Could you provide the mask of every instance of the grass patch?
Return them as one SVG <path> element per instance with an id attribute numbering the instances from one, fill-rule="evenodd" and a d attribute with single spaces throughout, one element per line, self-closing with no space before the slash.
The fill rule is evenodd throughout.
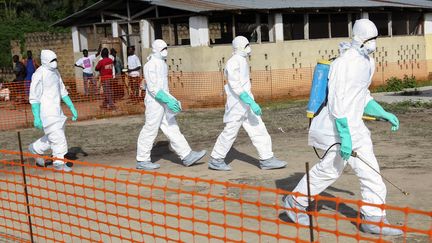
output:
<path id="1" fill-rule="evenodd" d="M 432 86 L 432 80 L 427 80 L 419 81 L 418 79 L 417 83 L 417 87 Z"/>
<path id="2" fill-rule="evenodd" d="M 402 101 L 404 102 L 392 103 L 392 104 L 381 102 L 383 103 L 380 103 L 386 111 L 398 113 L 405 113 L 411 110 L 417 110 L 432 109 L 432 102 L 409 101 L 408 101 Z"/>
<path id="3" fill-rule="evenodd" d="M 294 100 L 280 101 L 265 103 L 262 106 L 263 108 L 271 110 L 278 110 L 292 108 L 297 108 L 304 107 L 305 111 L 308 103 L 308 100 L 302 99 L 300 100 Z"/>

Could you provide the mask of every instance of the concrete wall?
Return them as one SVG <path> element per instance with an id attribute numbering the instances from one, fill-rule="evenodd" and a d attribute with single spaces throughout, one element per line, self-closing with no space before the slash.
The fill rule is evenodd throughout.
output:
<path id="1" fill-rule="evenodd" d="M 34 58 L 38 59 L 39 64 L 40 62 L 40 54 L 41 50 L 45 49 L 49 49 L 54 51 L 57 55 L 58 63 L 59 70 L 65 83 L 72 91 L 76 91 L 75 83 L 73 79 L 75 78 L 74 63 L 74 55 L 72 46 L 72 42 L 71 33 L 57 33 L 39 32 L 35 33 L 25 34 L 24 54 L 28 50 L 32 51 Z M 21 56 L 19 45 L 19 42 L 15 41 L 11 41 L 11 49 L 12 55 L 17 55 Z"/>
<path id="2" fill-rule="evenodd" d="M 252 44 L 252 55 L 250 59 L 251 71 L 251 79 L 255 96 L 262 100 L 301 96 L 307 95 L 309 91 L 314 67 L 318 59 L 327 59 L 338 56 L 338 44 L 342 41 L 349 41 L 348 37 L 327 39 L 289 41 L 273 43 Z M 213 105 L 213 103 L 223 103 L 224 96 L 223 91 L 224 80 L 223 73 L 223 67 L 231 55 L 231 44 L 206 47 L 175 47 L 169 48 L 169 57 L 167 61 L 170 71 L 170 88 L 174 95 L 191 104 L 200 106 Z M 400 77 L 413 75 L 420 79 L 427 79 L 429 73 L 427 68 L 426 43 L 424 36 L 400 36 L 396 37 L 382 37 L 377 40 L 377 50 L 373 55 L 376 62 L 376 68 L 373 80 L 373 85 L 383 84 L 385 80 L 393 76 Z M 151 49 L 145 49 L 143 63 Z"/>
<path id="3" fill-rule="evenodd" d="M 250 58 L 251 70 L 290 69 L 294 69 L 310 68 L 315 66 L 317 60 L 322 59 L 326 59 L 338 56 L 338 44 L 342 41 L 349 41 L 349 38 L 334 38 L 330 39 L 304 40 L 279 42 L 275 43 L 252 44 L 252 54 Z M 394 64 L 399 66 L 398 70 L 387 70 L 388 74 L 393 72 L 397 75 L 402 71 L 411 70 L 405 74 L 411 74 L 412 66 L 406 64 L 413 62 L 415 65 L 426 60 L 425 38 L 422 36 L 399 36 L 397 37 L 387 37 L 379 38 L 377 42 L 378 49 L 374 55 L 378 66 L 383 65 L 384 68 Z M 202 72 L 221 71 L 232 52 L 231 45 L 217 45 L 219 46 L 201 47 L 175 47 L 169 48 L 169 56 L 167 62 L 171 71 L 194 72 Z M 418 78 L 423 78 L 428 75 L 422 72 L 427 70 L 420 68 L 415 68 L 413 72 L 418 75 Z M 145 61 L 145 57 L 150 53 L 150 49 L 143 50 L 143 62 Z"/>
<path id="4" fill-rule="evenodd" d="M 254 92 L 258 99 L 273 99 L 307 95 L 309 91 L 313 70 L 317 60 L 330 58 L 338 55 L 338 44 L 342 41 L 349 41 L 348 37 L 327 39 L 288 41 L 272 43 L 252 44 L 252 54 L 250 58 L 251 76 Z M 174 95 L 178 96 L 183 99 L 185 104 L 202 106 L 223 103 L 224 97 L 223 86 L 225 82 L 222 72 L 226 62 L 231 56 L 231 44 L 223 45 L 196 47 L 185 46 L 169 48 L 169 57 L 167 61 L 170 71 L 170 87 Z M 422 36 L 401 36 L 397 37 L 383 37 L 378 39 L 378 48 L 374 55 L 377 65 L 373 80 L 375 85 L 384 83 L 386 79 L 392 76 L 403 77 L 403 75 L 413 75 L 420 79 L 426 79 L 429 73 L 427 64 L 428 60 L 426 50 L 427 37 Z M 59 34 L 37 33 L 26 35 L 25 50 L 30 49 L 37 58 L 41 49 L 48 48 L 54 50 L 59 56 L 59 68 L 64 80 L 75 79 L 73 90 L 82 91 L 82 75 L 80 69 L 74 68 L 73 63 L 83 54 L 79 52 L 73 52 L 71 33 Z M 151 49 L 143 49 L 142 61 L 143 65 Z M 12 50 L 20 50 L 13 46 Z"/>
<path id="5" fill-rule="evenodd" d="M 349 41 L 348 37 L 327 39 L 288 41 L 272 43 L 252 44 L 252 55 L 249 59 L 251 67 L 251 79 L 254 95 L 259 100 L 266 100 L 285 99 L 291 97 L 306 96 L 309 91 L 314 67 L 318 59 L 327 59 L 338 56 L 338 44 L 342 41 Z M 170 72 L 169 82 L 171 93 L 180 99 L 185 107 L 199 107 L 223 105 L 225 98 L 223 87 L 226 82 L 223 73 L 223 69 L 232 52 L 231 45 L 223 45 L 194 47 L 186 46 L 170 47 L 167 62 Z M 411 36 L 383 37 L 378 39 L 377 44 L 378 48 L 374 55 L 376 66 L 373 85 L 383 84 L 388 77 L 396 76 L 413 75 L 420 79 L 427 79 L 429 74 L 428 65 L 432 58 L 429 54 L 432 45 L 431 38 L 427 36 Z M 82 92 L 82 70 L 73 67 L 75 61 L 82 56 L 82 52 L 74 52 L 72 45 L 72 35 L 68 33 L 61 34 L 36 33 L 27 35 L 24 50 L 32 50 L 37 59 L 41 49 L 52 49 L 57 53 L 59 61 L 59 68 L 63 78 L 72 91 Z M 18 42 L 11 42 L 12 54 L 20 54 L 20 50 Z M 142 49 L 142 63 L 144 64 L 151 49 Z"/>

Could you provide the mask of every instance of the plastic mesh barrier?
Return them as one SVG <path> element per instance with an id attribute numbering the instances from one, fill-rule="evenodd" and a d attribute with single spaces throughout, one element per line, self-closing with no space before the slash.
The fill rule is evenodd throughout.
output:
<path id="1" fill-rule="evenodd" d="M 118 76 L 117 78 L 101 82 L 98 78 L 94 78 L 92 82 L 86 82 L 88 94 L 83 93 L 84 81 L 64 78 L 64 82 L 79 114 L 79 120 L 83 120 L 95 118 L 101 118 L 144 113 L 144 105 L 145 91 L 141 88 L 146 81 L 142 78 L 130 78 L 126 76 Z M 223 107 L 226 98 L 224 87 L 226 81 L 222 72 L 193 72 L 169 71 L 169 85 L 171 94 L 177 98 L 182 104 L 183 109 L 211 107 Z M 284 69 L 252 70 L 250 75 L 253 93 L 257 102 L 266 102 L 301 97 L 306 97 L 309 93 L 314 67 Z M 2 85 L 0 92 L 0 130 L 7 130 L 19 128 L 31 127 L 33 123 L 33 117 L 25 88 L 24 82 L 10 82 Z M 407 76 L 425 77 L 426 62 L 418 62 L 412 63 L 385 63 L 377 62 L 373 85 L 385 84 L 385 80 L 393 76 L 400 77 Z M 68 109 L 63 103 L 63 110 L 68 117 L 71 117 Z"/>
<path id="2" fill-rule="evenodd" d="M 289 221 L 285 215 L 281 200 L 282 196 L 292 193 L 281 190 L 213 180 L 109 166 L 85 162 L 64 160 L 73 163 L 74 170 L 70 173 L 58 172 L 49 167 L 43 168 L 35 166 L 33 155 L 25 153 L 22 164 L 19 152 L 0 150 L 0 241 L 23 242 L 30 242 L 29 218 L 31 219 L 34 242 L 283 242 L 310 242 L 310 228 Z M 313 230 L 316 242 L 391 242 L 394 238 L 361 233 L 357 226 L 362 222 L 359 212 L 360 207 L 366 204 L 359 200 L 314 196 L 315 203 L 310 208 L 309 214 L 313 216 L 314 226 Z M 397 238 L 398 242 L 430 242 L 432 238 L 432 212 L 387 205 L 374 205 L 386 210 L 388 214 L 403 220 L 394 226 L 404 231 L 404 235 Z M 367 222 L 382 227 L 386 224 Z M 25 182 L 22 168 L 25 168 Z M 26 195 L 29 201 L 27 206 Z"/>

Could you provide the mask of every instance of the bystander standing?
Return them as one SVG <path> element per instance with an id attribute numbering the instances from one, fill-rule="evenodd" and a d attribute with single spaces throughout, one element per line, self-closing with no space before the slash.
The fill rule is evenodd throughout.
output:
<path id="1" fill-rule="evenodd" d="M 139 100 L 139 95 L 140 83 L 142 79 L 141 76 L 141 63 L 139 59 L 135 54 L 135 47 L 133 46 L 129 46 L 128 49 L 128 69 L 129 81 L 129 85 L 131 89 L 131 98 L 133 102 L 138 102 Z"/>
<path id="2" fill-rule="evenodd" d="M 99 45 L 98 52 L 95 54 L 89 56 L 88 54 L 88 50 L 86 49 L 83 50 L 83 57 L 82 57 L 76 61 L 75 66 L 81 68 L 82 68 L 83 74 L 83 79 L 84 93 L 86 96 L 90 94 L 93 95 L 97 94 L 96 93 L 97 87 L 96 79 L 94 78 L 93 71 L 93 63 L 98 55 L 100 54 L 101 46 L 102 45 Z"/>
<path id="3" fill-rule="evenodd" d="M 111 82 L 113 78 L 113 61 L 109 56 L 109 52 L 107 48 L 104 48 L 101 53 L 102 58 L 98 63 L 95 68 L 100 74 L 101 83 L 103 88 L 104 97 L 103 102 L 100 108 L 115 109 L 113 98 L 113 94 L 112 89 Z"/>

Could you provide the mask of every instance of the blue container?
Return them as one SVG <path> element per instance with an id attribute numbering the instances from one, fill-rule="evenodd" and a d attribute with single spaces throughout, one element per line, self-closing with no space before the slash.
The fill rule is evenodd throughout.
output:
<path id="1" fill-rule="evenodd" d="M 325 101 L 327 96 L 328 76 L 331 62 L 326 60 L 320 60 L 315 67 L 310 94 L 309 102 L 307 108 L 307 118 L 313 118 L 316 114 L 322 105 Z"/>

